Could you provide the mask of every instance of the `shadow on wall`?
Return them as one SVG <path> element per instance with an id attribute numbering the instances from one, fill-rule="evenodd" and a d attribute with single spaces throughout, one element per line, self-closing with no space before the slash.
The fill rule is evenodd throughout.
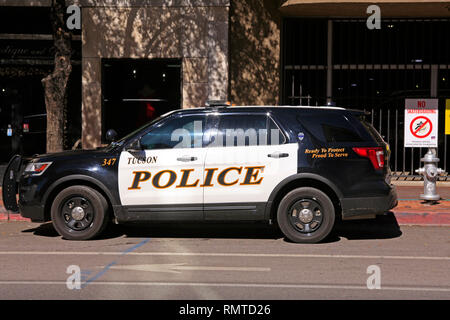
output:
<path id="1" fill-rule="evenodd" d="M 230 58 L 231 98 L 234 103 L 239 104 L 262 105 L 274 105 L 279 104 L 280 80 L 280 56 L 281 16 L 279 9 L 283 1 L 277 0 L 249 0 L 245 1 L 231 1 Z"/>
<path id="2" fill-rule="evenodd" d="M 197 77 L 183 77 L 183 108 L 203 106 L 208 97 L 222 96 L 227 93 L 228 75 L 228 7 L 154 7 L 136 7 L 124 8 L 102 7 L 84 8 L 82 12 L 83 26 L 83 128 L 84 132 L 83 148 L 89 148 L 100 144 L 101 126 L 101 111 L 98 106 L 102 104 L 101 85 L 101 58 L 146 58 L 183 59 L 183 70 L 186 66 L 187 60 L 199 66 L 198 74 L 203 75 L 201 79 Z"/>

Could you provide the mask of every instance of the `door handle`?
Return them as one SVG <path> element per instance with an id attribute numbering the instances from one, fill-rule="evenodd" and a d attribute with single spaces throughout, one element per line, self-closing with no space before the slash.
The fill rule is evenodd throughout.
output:
<path id="1" fill-rule="evenodd" d="M 189 162 L 197 160 L 197 157 L 185 156 L 177 158 L 178 161 L 185 162 Z"/>
<path id="2" fill-rule="evenodd" d="M 274 158 L 284 158 L 289 156 L 289 154 L 287 153 L 274 152 L 274 153 L 266 155 L 269 157 Z"/>

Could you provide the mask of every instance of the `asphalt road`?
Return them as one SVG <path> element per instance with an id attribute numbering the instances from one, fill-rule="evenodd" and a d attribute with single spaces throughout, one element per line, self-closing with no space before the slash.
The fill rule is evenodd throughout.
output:
<path id="1" fill-rule="evenodd" d="M 0 300 L 9 299 L 233 299 L 241 300 L 283 299 L 450 299 L 450 227 L 398 226 L 391 215 L 371 222 L 342 222 L 333 235 L 324 243 L 312 245 L 296 244 L 286 241 L 275 228 L 257 224 L 233 225 L 188 225 L 184 224 L 113 227 L 99 240 L 75 242 L 61 239 L 50 224 L 39 224 L 24 222 L 0 223 Z M 380 285 L 380 289 L 367 289 L 368 277 L 370 286 Z M 67 272 L 70 265 L 74 269 Z M 81 273 L 77 276 L 77 266 Z"/>

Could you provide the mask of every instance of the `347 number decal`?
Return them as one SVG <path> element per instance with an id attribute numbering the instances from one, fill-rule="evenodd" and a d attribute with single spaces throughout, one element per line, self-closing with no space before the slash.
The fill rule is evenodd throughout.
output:
<path id="1" fill-rule="evenodd" d="M 107 159 L 106 158 L 104 159 L 103 160 L 102 166 L 111 166 L 115 164 L 116 160 L 116 158 L 113 158 Z"/>

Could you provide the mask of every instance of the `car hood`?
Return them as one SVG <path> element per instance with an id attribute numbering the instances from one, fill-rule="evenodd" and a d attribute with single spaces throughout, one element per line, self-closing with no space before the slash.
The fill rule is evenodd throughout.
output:
<path id="1" fill-rule="evenodd" d="M 105 155 L 105 154 L 109 154 L 112 150 L 110 146 L 101 148 L 88 150 L 70 150 L 61 152 L 44 154 L 36 155 L 28 158 L 28 160 L 41 161 L 52 161 L 70 159 L 78 158 L 97 157 L 101 157 Z"/>

